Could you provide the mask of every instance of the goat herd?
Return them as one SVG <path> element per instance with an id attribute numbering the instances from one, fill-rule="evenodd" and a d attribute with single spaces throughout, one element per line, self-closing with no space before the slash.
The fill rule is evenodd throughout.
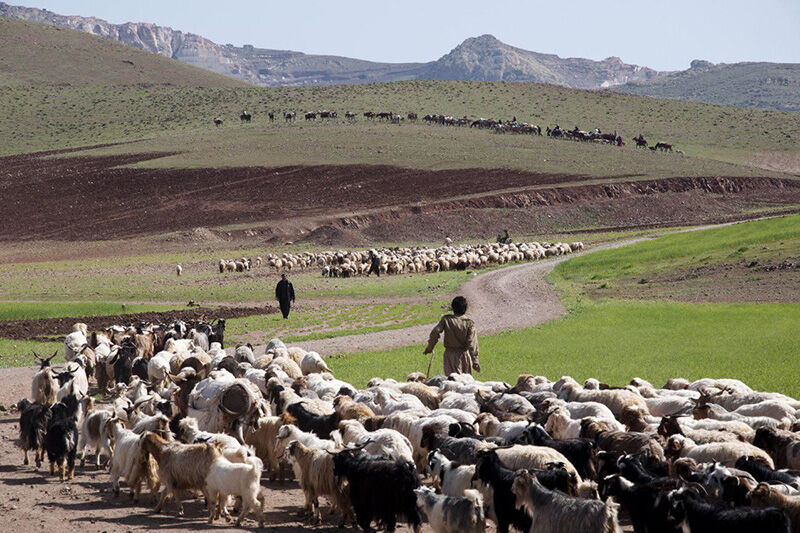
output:
<path id="1" fill-rule="evenodd" d="M 496 243 L 454 246 L 448 237 L 444 246 L 435 248 L 421 247 L 384 248 L 368 250 L 346 250 L 296 253 L 269 254 L 262 258 L 220 259 L 218 263 L 219 272 L 245 272 L 264 264 L 278 271 L 300 271 L 310 268 L 320 268 L 324 277 L 346 278 L 360 276 L 369 276 L 371 272 L 379 274 L 427 273 L 454 270 L 476 269 L 524 261 L 532 261 L 582 250 L 584 246 L 583 242 L 561 243 L 536 242 L 522 243 Z"/>
<path id="2" fill-rule="evenodd" d="M 459 117 L 443 114 L 426 114 L 421 119 L 428 124 L 446 126 L 467 126 L 471 128 L 486 129 L 499 134 L 523 134 L 543 136 L 542 126 L 519 121 L 515 115 L 511 120 Z M 609 144 L 620 146 L 626 145 L 619 133 L 602 132 L 598 127 L 590 131 L 581 130 L 577 125 L 571 130 L 562 128 L 557 124 L 553 127 L 546 127 L 544 131 L 547 136 L 553 138 Z M 415 111 L 403 115 L 393 112 L 378 112 L 368 111 L 363 113 L 363 117 L 370 121 L 378 120 L 400 125 L 404 121 L 416 123 L 419 115 Z M 661 141 L 652 146 L 648 146 L 648 141 L 640 134 L 632 139 L 636 147 L 672 152 L 673 148 L 671 144 Z M 306 112 L 301 114 L 306 121 L 314 121 L 318 119 L 338 119 L 337 111 L 319 110 Z M 296 121 L 297 113 L 292 111 L 282 113 L 285 122 L 290 123 Z M 245 110 L 240 115 L 240 121 L 249 123 L 253 115 Z M 344 116 L 348 122 L 354 122 L 358 117 L 357 113 L 347 111 Z M 270 110 L 267 114 L 270 122 L 276 121 L 276 113 Z M 223 120 L 217 116 L 213 121 L 216 127 L 223 125 Z"/>
<path id="3" fill-rule="evenodd" d="M 162 511 L 171 495 L 183 513 L 182 496 L 204 494 L 210 522 L 238 507 L 237 525 L 252 511 L 261 523 L 270 504 L 268 489 L 261 484 L 263 470 L 282 482 L 288 464 L 305 496 L 304 508 L 312 522 L 321 522 L 321 497 L 328 501 L 341 526 L 353 521 L 367 532 L 375 525 L 391 532 L 399 521 L 418 529 L 425 517 L 435 532 L 483 532 L 488 517 L 500 532 L 618 532 L 621 510 L 637 532 L 800 532 L 800 436 L 797 432 L 800 401 L 781 394 L 757 392 L 735 379 L 670 379 L 662 389 L 638 378 L 618 389 L 589 378 L 582 386 L 569 376 L 553 382 L 542 376 L 520 375 L 514 386 L 498 381 L 478 381 L 469 375 L 434 376 L 412 373 L 403 382 L 374 378 L 363 390 L 336 378 L 321 355 L 271 340 L 259 357 L 248 344 L 224 351 L 224 323 L 118 326 L 88 334 L 86 326 L 78 323 L 65 340 L 67 370 L 56 373 L 49 358 L 38 358 L 41 368 L 32 380 L 32 398 L 19 401 L 21 448 L 34 452 L 38 467 L 47 455 L 52 475 L 57 465 L 62 480 L 71 480 L 77 457 L 83 466 L 87 448 L 95 453 L 95 464 L 107 466 L 112 491 L 118 496 L 122 479 L 136 501 L 144 482 L 158 496 L 156 511 Z M 93 373 L 108 402 L 97 406 L 89 394 L 88 378 Z"/>

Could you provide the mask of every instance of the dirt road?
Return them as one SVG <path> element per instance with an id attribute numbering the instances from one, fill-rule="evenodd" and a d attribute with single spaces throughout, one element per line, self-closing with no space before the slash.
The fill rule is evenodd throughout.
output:
<path id="1" fill-rule="evenodd" d="M 480 335 L 485 335 L 534 326 L 562 316 L 566 311 L 557 293 L 544 278 L 558 263 L 586 253 L 629 245 L 643 239 L 630 239 L 593 247 L 584 251 L 535 262 L 520 264 L 477 275 L 462 286 L 460 293 L 468 299 L 469 307 L 468 316 L 472 317 Z M 395 348 L 415 344 L 424 345 L 434 324 L 427 324 L 400 329 L 326 339 L 298 342 L 304 349 L 316 351 L 325 356 Z"/>

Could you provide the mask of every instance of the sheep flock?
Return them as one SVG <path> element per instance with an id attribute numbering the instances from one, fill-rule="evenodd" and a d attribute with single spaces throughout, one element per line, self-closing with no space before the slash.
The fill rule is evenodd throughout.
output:
<path id="1" fill-rule="evenodd" d="M 263 522 L 270 505 L 269 494 L 288 485 L 264 484 L 265 477 L 283 483 L 290 475 L 301 487 L 305 500 L 297 502 L 313 525 L 330 515 L 338 525 L 393 531 L 399 522 L 417 530 L 426 521 L 435 532 L 483 532 L 490 520 L 502 532 L 616 532 L 629 523 L 635 532 L 771 532 L 800 531 L 800 401 L 778 393 L 758 392 L 736 379 L 671 379 L 660 388 L 638 377 L 619 388 L 589 378 L 582 384 L 567 375 L 555 381 L 532 374 L 520 374 L 516 382 L 479 381 L 469 375 L 432 376 L 414 373 L 401 380 L 373 378 L 364 389 L 338 379 L 322 355 L 272 339 L 261 356 L 248 344 L 224 349 L 218 323 L 140 325 L 90 332 L 79 323 L 65 340 L 67 364 L 57 371 L 44 356 L 32 383 L 31 397 L 19 401 L 20 442 L 26 465 L 31 451 L 37 466 L 48 460 L 51 474 L 69 482 L 79 459 L 82 467 L 89 453 L 108 470 L 109 488 L 119 496 L 122 482 L 135 501 L 145 485 L 158 511 L 183 513 L 183 498 L 205 498 L 208 522 L 223 518 Z M 105 400 L 94 402 L 94 380 Z"/>
<path id="2" fill-rule="evenodd" d="M 346 277 L 369 276 L 373 257 L 378 256 L 377 267 L 382 274 L 425 273 L 456 270 L 476 269 L 516 262 L 533 261 L 583 250 L 585 245 L 581 242 L 564 243 L 554 242 L 493 243 L 470 245 L 453 245 L 449 238 L 445 245 L 436 248 L 420 247 L 381 248 L 368 250 L 346 250 L 294 253 L 268 254 L 264 257 L 229 259 L 218 259 L 218 273 L 245 272 L 263 265 L 281 272 L 292 271 L 302 271 L 317 267 L 325 277 Z"/>

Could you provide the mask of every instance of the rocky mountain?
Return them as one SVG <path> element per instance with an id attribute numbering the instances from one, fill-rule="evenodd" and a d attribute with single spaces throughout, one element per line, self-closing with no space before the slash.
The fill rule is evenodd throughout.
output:
<path id="1" fill-rule="evenodd" d="M 149 23 L 134 23 L 114 24 L 92 17 L 59 15 L 47 10 L 15 6 L 0 2 L 0 16 L 29 20 L 78 30 L 110 38 L 138 48 L 260 85 L 300 85 L 347 84 L 422 79 L 447 80 L 496 80 L 550 83 L 579 88 L 601 88 L 652 78 L 660 74 L 652 69 L 623 63 L 619 58 L 614 57 L 599 61 L 576 58 L 563 59 L 558 56 L 527 51 L 507 45 L 489 34 L 469 39 L 435 62 L 398 64 L 373 62 L 334 56 L 304 54 L 299 52 L 263 49 L 247 45 L 240 47 L 215 43 L 201 36 Z"/>
<path id="2" fill-rule="evenodd" d="M 446 80 L 497 81 L 530 81 L 554 84 L 577 88 L 592 89 L 609 87 L 636 81 L 651 79 L 663 74 L 652 69 L 623 63 L 619 57 L 610 57 L 600 61 L 578 58 L 561 58 L 555 55 L 529 51 L 507 45 L 490 34 L 468 39 L 440 59 L 425 66 L 422 77 L 427 79 Z"/>
<path id="3" fill-rule="evenodd" d="M 112 24 L 99 18 L 58 15 L 47 10 L 15 6 L 0 2 L 0 16 L 26 20 L 74 29 L 108 38 L 163 56 L 252 83 L 265 86 L 350 84 L 415 80 L 517 81 L 547 83 L 585 89 L 610 88 L 618 92 L 737 106 L 769 108 L 784 111 L 800 111 L 800 64 L 755 63 L 715 64 L 697 59 L 688 70 L 676 72 L 661 72 L 645 67 L 623 63 L 617 56 L 598 61 L 581 58 L 566 58 L 525 50 L 508 45 L 490 35 L 469 38 L 438 60 L 427 63 L 384 63 L 327 55 L 311 55 L 298 52 L 219 44 L 200 36 L 149 23 Z"/>
<path id="4" fill-rule="evenodd" d="M 625 93 L 743 107 L 753 107 L 785 111 L 800 112 L 800 64 L 787 64 L 756 62 L 747 62 L 731 64 L 715 64 L 702 60 L 695 60 L 687 70 L 643 82 L 631 83 L 613 89 Z"/>

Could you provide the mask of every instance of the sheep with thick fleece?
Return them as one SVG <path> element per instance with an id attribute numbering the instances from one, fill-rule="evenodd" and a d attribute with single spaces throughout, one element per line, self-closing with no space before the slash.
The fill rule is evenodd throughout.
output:
<path id="1" fill-rule="evenodd" d="M 224 457 L 217 457 L 210 465 L 206 476 L 204 489 L 208 498 L 209 516 L 209 523 L 213 523 L 214 519 L 218 518 L 221 510 L 227 516 L 227 512 L 224 507 L 228 497 L 232 495 L 241 497 L 242 505 L 235 525 L 240 526 L 243 519 L 252 509 L 259 517 L 259 527 L 263 527 L 263 514 L 258 499 L 260 488 L 260 479 L 263 468 L 263 464 L 258 457 L 248 457 L 245 463 L 234 463 L 229 461 Z"/>
<path id="2" fill-rule="evenodd" d="M 382 456 L 392 459 L 403 460 L 414 463 L 413 449 L 410 440 L 396 430 L 384 428 L 368 432 L 358 420 L 344 420 L 339 423 L 339 430 L 344 444 L 354 444 L 359 445 L 366 444 L 364 450 L 371 455 Z"/>
<path id="3" fill-rule="evenodd" d="M 649 412 L 645 399 L 640 395 L 625 389 L 589 390 L 585 389 L 574 383 L 565 383 L 558 392 L 558 398 L 568 401 L 594 401 L 606 405 L 612 412 L 615 416 L 619 416 L 626 406 L 636 406 L 642 408 L 645 412 Z"/>
<path id="4" fill-rule="evenodd" d="M 568 412 L 570 417 L 574 419 L 579 419 L 587 417 L 592 417 L 609 420 L 615 420 L 614 415 L 608 407 L 601 403 L 597 402 L 568 402 L 554 398 L 548 398 L 543 401 L 541 405 L 541 409 L 548 413 L 560 407 L 565 408 Z"/>
<path id="5" fill-rule="evenodd" d="M 348 396 L 342 395 L 340 396 L 336 396 L 333 402 L 335 411 L 338 413 L 341 420 L 357 420 L 362 421 L 368 418 L 374 417 L 375 413 L 366 405 L 361 403 L 356 402 Z"/>
<path id="6" fill-rule="evenodd" d="M 295 361 L 288 357 L 275 357 L 266 369 L 269 372 L 273 368 L 279 369 L 286 373 L 292 380 L 300 379 L 303 375 L 301 368 Z"/>
<path id="7" fill-rule="evenodd" d="M 171 370 L 170 361 L 174 354 L 167 351 L 161 351 L 154 355 L 147 363 L 148 380 L 150 381 L 153 386 L 157 388 L 167 381 L 169 375 Z"/>
<path id="8" fill-rule="evenodd" d="M 76 323 L 73 327 L 73 331 L 65 337 L 64 343 L 65 349 L 65 358 L 67 362 L 73 361 L 78 354 L 82 352 L 83 348 L 88 344 L 87 337 L 87 328 L 86 324 L 80 323 Z"/>
<path id="9" fill-rule="evenodd" d="M 695 418 L 701 419 L 708 418 L 716 420 L 742 422 L 755 429 L 764 427 L 781 428 L 787 428 L 791 426 L 792 420 L 788 418 L 782 421 L 777 420 L 771 417 L 761 416 L 747 416 L 733 411 L 727 411 L 723 406 L 712 403 L 702 403 L 694 407 L 692 412 Z"/>
<path id="10" fill-rule="evenodd" d="M 767 452 L 749 443 L 736 441 L 726 442 L 716 442 L 699 445 L 690 439 L 682 435 L 677 434 L 669 437 L 665 447 L 665 452 L 668 458 L 691 458 L 699 463 L 710 462 L 717 462 L 725 466 L 734 467 L 736 463 L 741 457 L 752 456 L 757 456 L 764 459 L 767 465 L 774 469 L 774 462 Z"/>
<path id="11" fill-rule="evenodd" d="M 376 400 L 379 406 L 379 410 L 376 413 L 388 415 L 396 411 L 418 410 L 426 413 L 430 411 L 417 397 L 411 394 L 399 393 L 395 393 L 383 388 L 378 388 L 376 392 Z"/>
<path id="12" fill-rule="evenodd" d="M 483 507 L 483 498 L 477 490 L 468 490 L 462 495 L 456 496 L 438 495 L 431 489 L 427 487 L 422 487 L 414 490 L 417 498 L 417 504 L 424 512 L 434 532 L 439 533 L 482 533 L 485 529 L 485 517 Z"/>
<path id="13" fill-rule="evenodd" d="M 206 432 L 200 430 L 196 419 L 187 417 L 180 420 L 178 424 L 181 440 L 189 444 L 205 442 L 217 445 L 225 458 L 229 461 L 235 463 L 244 463 L 250 454 L 248 449 L 244 446 L 234 437 L 226 434 Z"/>
<path id="14" fill-rule="evenodd" d="M 321 515 L 319 501 L 319 496 L 325 496 L 330 500 L 333 507 L 343 513 L 339 525 L 342 528 L 348 518 L 353 519 L 353 511 L 348 496 L 347 488 L 339 483 L 334 475 L 333 455 L 326 450 L 305 446 L 302 442 L 292 441 L 287 449 L 294 473 L 304 493 L 306 501 L 305 507 L 312 515 L 317 523 L 321 522 Z"/>
<path id="15" fill-rule="evenodd" d="M 525 445 L 514 445 L 507 448 L 498 448 L 494 451 L 503 464 L 508 468 L 514 470 L 542 470 L 546 469 L 549 463 L 563 463 L 566 469 L 571 473 L 575 474 L 578 483 L 581 484 L 581 478 L 576 469 L 568 459 L 561 453 L 555 449 L 543 446 Z"/>
<path id="16" fill-rule="evenodd" d="M 403 393 L 410 394 L 418 398 L 426 408 L 434 410 L 439 408 L 439 390 L 435 387 L 433 387 L 417 382 L 400 383 L 397 388 Z"/>
<path id="17" fill-rule="evenodd" d="M 481 411 L 480 406 L 475 397 L 475 392 L 469 393 L 462 393 L 453 391 L 443 392 L 439 403 L 439 407 L 445 409 L 456 409 L 472 413 L 477 416 Z"/>
<path id="18" fill-rule="evenodd" d="M 481 413 L 476 420 L 480 434 L 485 436 L 502 438 L 507 440 L 512 441 L 522 436 L 529 423 L 528 421 L 505 421 L 501 422 L 497 417 L 490 413 Z"/>
<path id="19" fill-rule="evenodd" d="M 290 424 L 285 424 L 279 428 L 275 443 L 275 452 L 278 457 L 283 456 L 289 444 L 293 441 L 298 441 L 309 447 L 334 452 L 341 448 L 340 441 L 333 439 L 322 439 L 313 433 L 300 430 L 297 426 Z M 334 431 L 335 438 L 339 436 Z"/>
<path id="20" fill-rule="evenodd" d="M 560 439 L 571 439 L 580 437 L 582 420 L 602 421 L 610 426 L 612 430 L 621 431 L 625 431 L 625 427 L 616 420 L 601 419 L 593 417 L 588 417 L 581 419 L 572 419 L 565 409 L 556 409 L 556 411 L 550 414 L 545 424 L 545 429 L 553 438 Z"/>
<path id="21" fill-rule="evenodd" d="M 305 375 L 324 372 L 332 372 L 318 352 L 309 351 L 305 354 L 300 363 L 301 372 Z"/>

